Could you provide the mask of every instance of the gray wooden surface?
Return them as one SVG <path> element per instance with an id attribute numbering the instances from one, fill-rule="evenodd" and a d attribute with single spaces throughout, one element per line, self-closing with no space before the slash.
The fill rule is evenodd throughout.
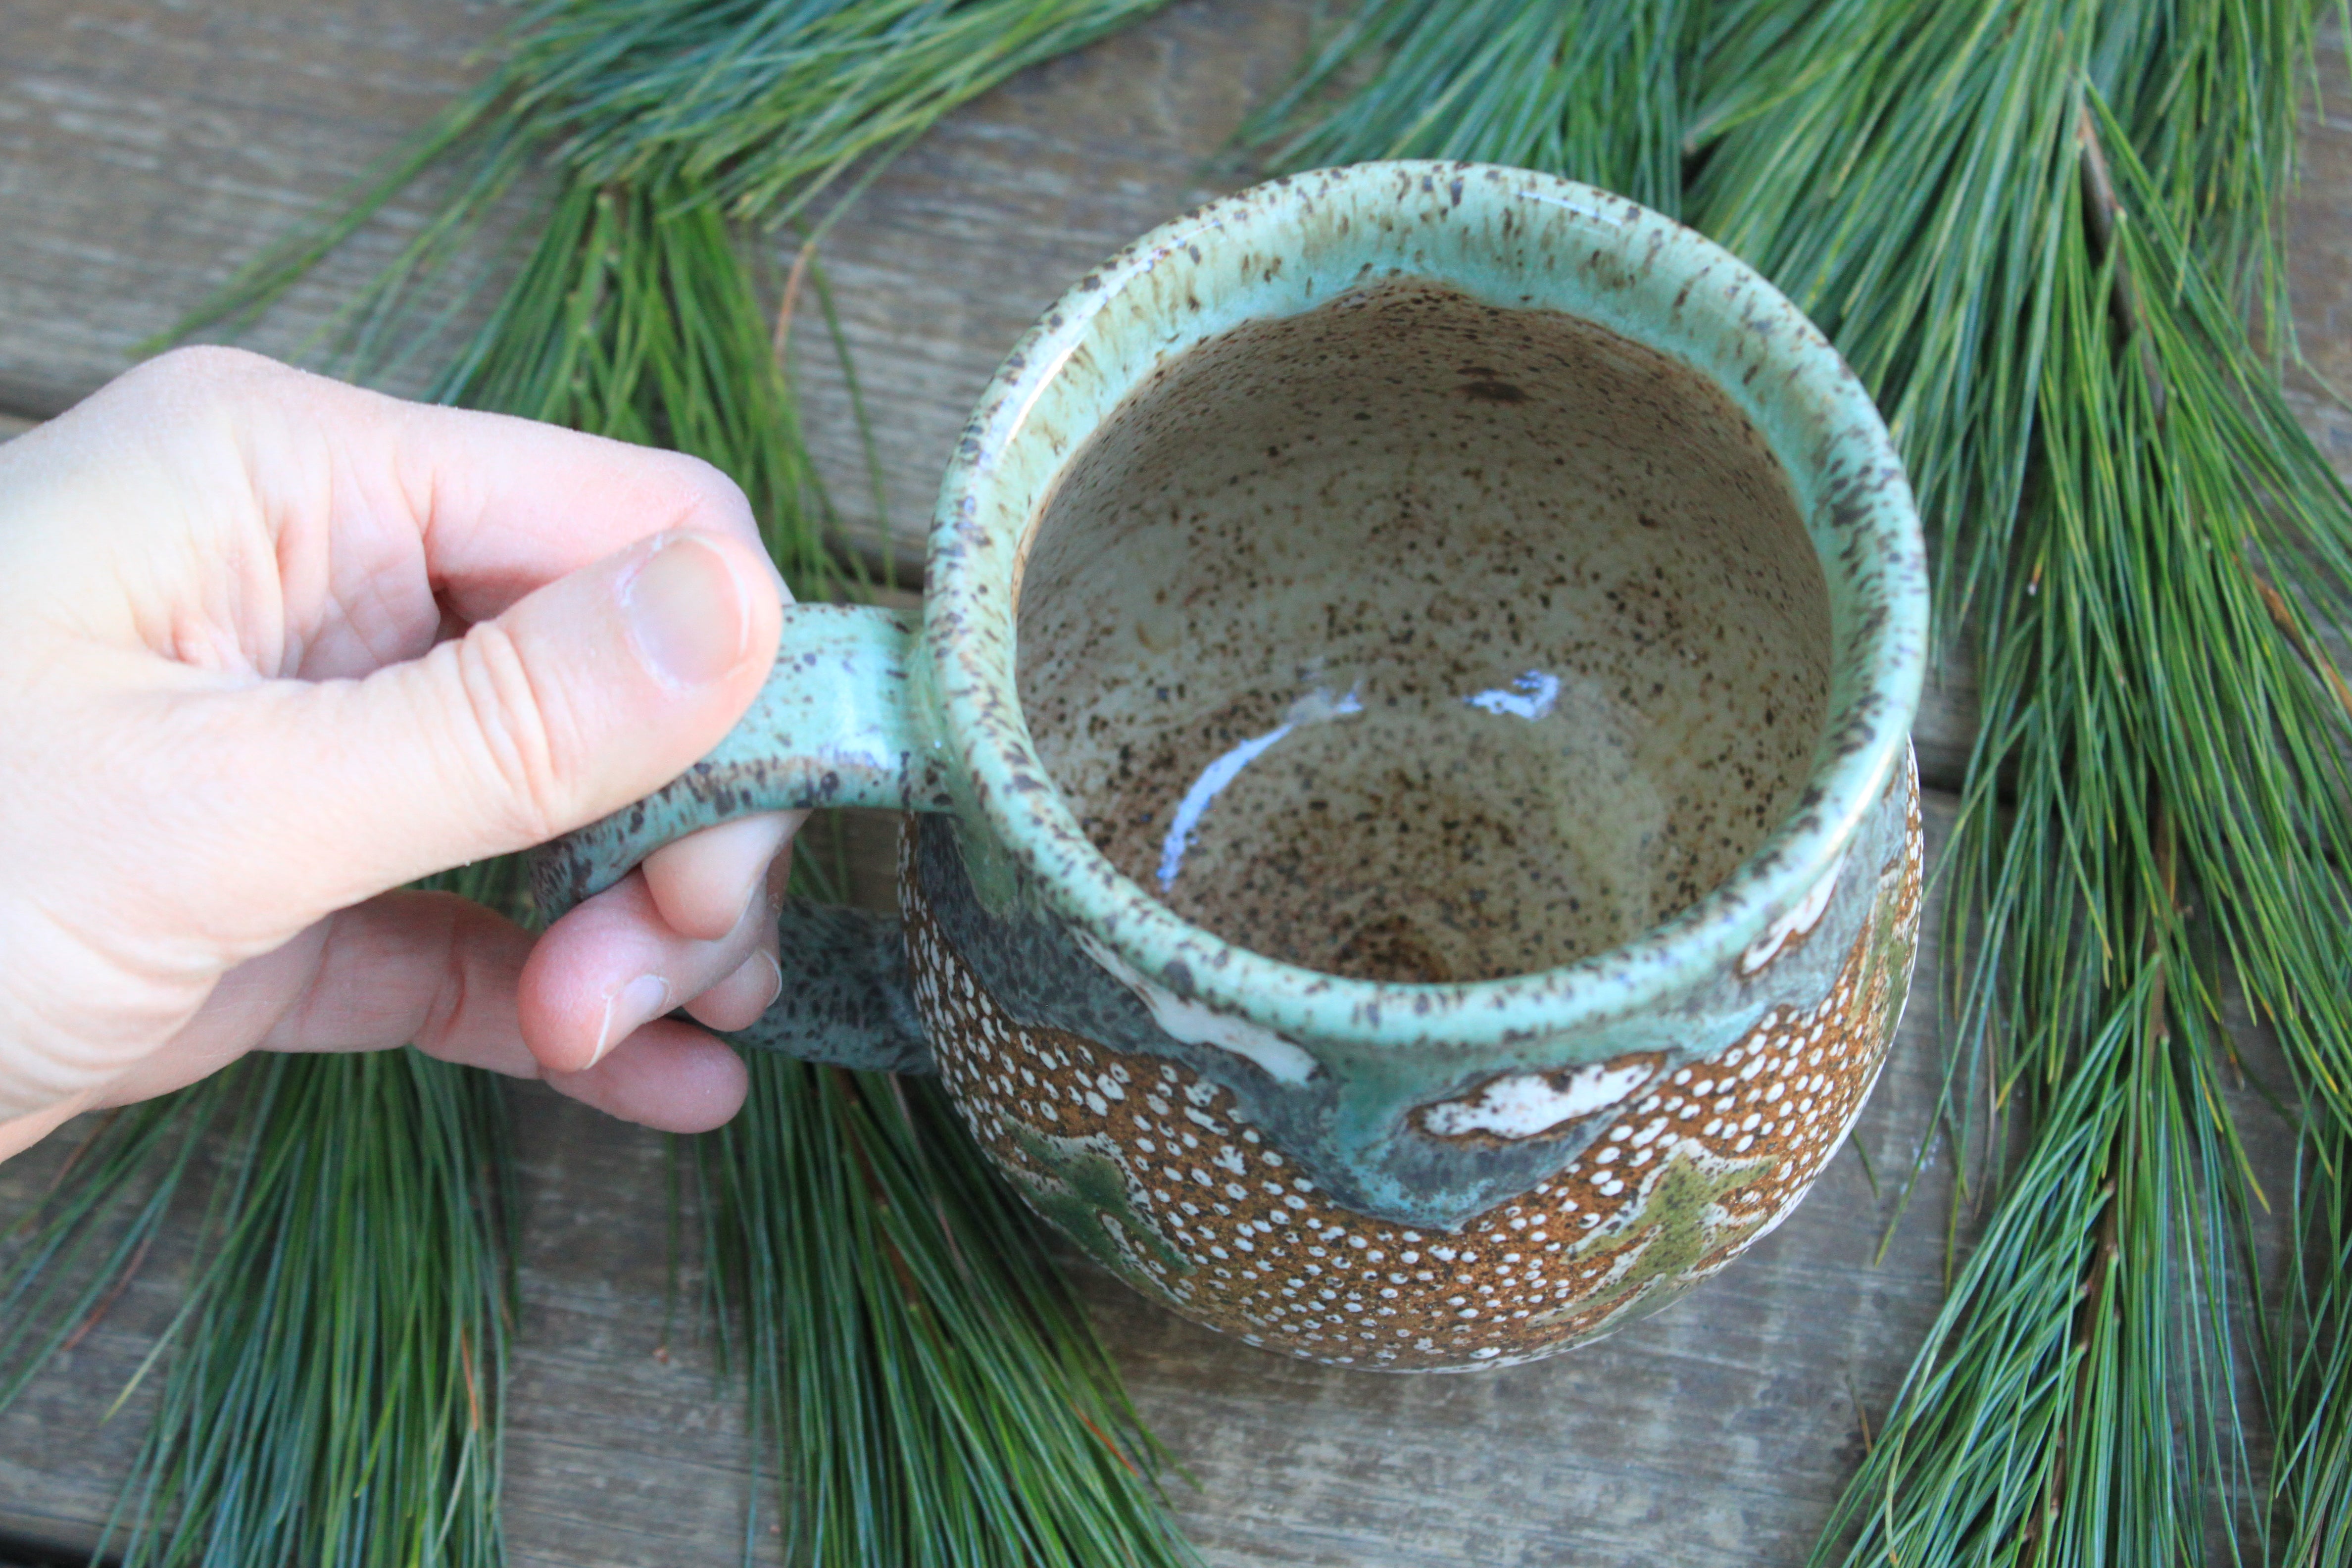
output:
<path id="1" fill-rule="evenodd" d="M 1871 1262 L 1892 1198 L 1852 1152 L 1840 1155 L 1798 1214 L 1704 1292 L 1603 1343 L 1535 1366 L 1465 1376 L 1391 1376 L 1337 1371 L 1283 1361 L 1177 1321 L 1080 1264 L 1087 1296 L 1146 1416 L 1201 1484 L 1174 1493 L 1185 1526 L 1214 1564 L 1757 1564 L 1798 1563 L 1937 1305 L 1946 1164 L 1937 1160 L 1916 1201 L 1926 1222 L 1900 1228 L 1885 1263 Z M 738 1399 L 693 1343 L 661 1344 L 666 1259 L 661 1142 L 530 1087 L 517 1090 L 526 1247 L 511 1413 L 508 1530 L 520 1563 L 719 1565 L 736 1561 L 751 1483 Z M 63 1357 L 0 1423 L 0 1531 L 73 1543 L 90 1540 L 139 1434 L 143 1400 L 107 1423 L 102 1412 L 171 1312 L 182 1254 L 165 1247 L 78 1350 Z M 1855 1136 L 1884 1184 L 1905 1168 L 1925 1135 L 1937 1073 L 1929 964 L 1891 1063 Z M 0 1211 L 22 1200 L 63 1158 L 60 1140 L 0 1168 Z M 1929 816 L 1936 843 L 1947 823 L 1940 805 Z"/>
<path id="2" fill-rule="evenodd" d="M 1855 1136 L 1801 1212 L 1704 1292 L 1604 1343 L 1535 1366 L 1464 1377 L 1383 1376 L 1292 1364 L 1190 1327 L 1077 1265 L 1096 1316 L 1147 1416 L 1201 1484 L 1174 1494 L 1187 1530 L 1216 1565 L 1759 1565 L 1800 1562 L 1938 1305 L 1949 1158 L 1932 1142 L 1912 1219 L 1874 1263 L 1896 1179 L 1923 1147 L 1939 1072 L 1931 957 L 1888 1068 Z M 467 61 L 499 17 L 488 0 L 244 0 L 234 7 L 135 0 L 11 0 L 0 22 L 0 436 L 63 409 L 123 367 L 132 352 L 384 153 L 478 68 Z M 1248 174 L 1225 148 L 1248 104 L 1282 79 L 1305 37 L 1307 0 L 1186 0 L 1127 35 L 1028 74 L 954 116 L 883 175 L 824 250 L 888 473 L 886 519 L 868 505 L 843 385 L 821 333 L 794 334 L 813 443 L 856 530 L 915 559 L 934 480 L 972 398 L 1014 338 L 1067 280 L 1135 235 Z M 511 1397 L 508 1532 L 519 1563 L 691 1565 L 736 1562 L 755 1484 L 738 1399 L 695 1342 L 662 1343 L 666 1225 L 661 1142 L 526 1085 L 516 1090 L 526 1256 Z M 0 1421 L 0 1535 L 77 1548 L 93 1540 L 141 1429 L 142 1400 L 103 1415 L 171 1312 L 184 1252 L 163 1246 L 103 1320 Z M 2294 209 L 2298 310 L 2315 365 L 2352 384 L 2352 124 L 2313 113 L 2305 126 L 2312 176 Z M 331 260 L 248 343 L 291 356 L 396 244 L 415 204 Z M 1974 716 L 1967 670 L 1948 665 L 1918 731 L 1924 774 L 1940 790 L 1957 784 Z M 39 1189 L 65 1155 L 60 1139 L 0 1168 L 0 1214 Z M 2352 422 L 2308 387 L 2300 406 L 2339 458 L 2352 456 Z M 1948 827 L 1949 798 L 1930 795 L 1931 846 Z"/>

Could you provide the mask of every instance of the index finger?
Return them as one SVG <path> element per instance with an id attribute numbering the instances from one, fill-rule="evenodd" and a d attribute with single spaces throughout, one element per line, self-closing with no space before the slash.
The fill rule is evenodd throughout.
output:
<path id="1" fill-rule="evenodd" d="M 714 466 L 685 454 L 642 447 L 503 415 L 396 402 L 388 459 L 420 529 L 428 570 L 449 607 L 469 622 L 495 616 L 529 592 L 652 534 L 680 529 L 732 533 L 767 555 L 748 500 L 739 487 Z"/>
<path id="2" fill-rule="evenodd" d="M 205 347 L 174 351 L 125 374 L 14 453 L 86 487 L 98 483 L 126 492 L 113 510 L 152 517 L 159 503 L 175 513 L 179 548 L 164 559 L 233 560 L 253 536 L 277 565 L 298 632 L 308 610 L 335 643 L 335 623 L 348 619 L 376 661 L 412 655 L 438 625 L 433 604 L 468 623 L 493 617 L 532 591 L 654 534 L 677 528 L 731 534 L 757 546 L 760 533 L 741 489 L 715 468 L 696 458 L 504 415 L 415 403 L 318 376 L 240 350 Z M 339 648 L 331 673 L 350 674 L 370 660 Z"/>

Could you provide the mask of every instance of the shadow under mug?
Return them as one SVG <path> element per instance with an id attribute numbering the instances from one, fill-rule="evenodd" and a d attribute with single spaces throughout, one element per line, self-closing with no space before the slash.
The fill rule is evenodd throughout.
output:
<path id="1" fill-rule="evenodd" d="M 1907 739 L 1927 647 L 1924 552 L 1901 466 L 1863 387 L 1795 307 L 1717 245 L 1620 196 L 1533 173 L 1475 165 L 1393 162 L 1310 173 L 1217 201 L 1150 234 L 1082 279 L 1019 343 L 985 392 L 948 469 L 929 543 L 922 617 L 824 605 L 789 608 L 774 674 L 723 745 L 664 791 L 541 852 L 535 888 L 551 917 L 616 880 L 659 844 L 738 814 L 823 805 L 902 809 L 901 923 L 800 903 L 782 914 L 783 994 L 742 1043 L 859 1068 L 939 1071 L 970 1128 L 1031 1204 L 1128 1282 L 1195 1321 L 1313 1360 L 1398 1371 L 1506 1364 L 1589 1340 L 1671 1301 L 1784 1218 L 1850 1130 L 1899 1021 L 1916 941 L 1921 834 Z M 1413 808 L 1336 764 L 1371 752 Z"/>

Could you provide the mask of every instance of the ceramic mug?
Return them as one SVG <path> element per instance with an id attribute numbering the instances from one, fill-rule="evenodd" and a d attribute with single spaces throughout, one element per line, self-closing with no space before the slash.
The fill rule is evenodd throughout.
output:
<path id="1" fill-rule="evenodd" d="M 1921 836 L 1907 734 L 1924 668 L 1927 602 L 1921 538 L 1899 461 L 1868 397 L 1825 339 L 1776 290 L 1706 239 L 1617 195 L 1522 170 L 1400 162 L 1306 174 L 1217 201 L 1150 234 L 1081 279 L 1018 344 L 983 395 L 944 478 L 919 622 L 878 608 L 794 606 L 764 693 L 725 744 L 666 790 L 543 852 L 537 888 L 551 914 L 612 883 L 658 844 L 737 814 L 822 805 L 903 810 L 900 924 L 853 910 L 794 905 L 782 916 L 783 994 L 744 1042 L 853 1067 L 939 1072 L 969 1127 L 1034 1207 L 1132 1285 L 1195 1321 L 1311 1360 L 1400 1371 L 1507 1364 L 1585 1342 L 1669 1302 L 1785 1218 L 1852 1126 L 1897 1026 L 1916 948 Z"/>

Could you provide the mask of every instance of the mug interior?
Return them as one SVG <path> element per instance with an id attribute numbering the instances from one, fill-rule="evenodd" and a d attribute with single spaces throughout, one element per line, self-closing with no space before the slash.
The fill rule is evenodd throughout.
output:
<path id="1" fill-rule="evenodd" d="M 1427 278 L 1389 275 L 1296 314 L 1241 321 L 1167 361 L 1126 395 L 1061 467 L 1021 550 L 1015 647 L 1020 703 L 1040 759 L 1090 841 L 1118 870 L 1182 919 L 1244 949 L 1311 970 L 1373 981 L 1473 982 L 1541 972 L 1621 945 L 1697 901 L 1740 868 L 1796 808 L 1829 720 L 1833 652 L 1831 592 L 1789 478 L 1764 436 L 1712 379 L 1579 314 L 1488 303 Z"/>

